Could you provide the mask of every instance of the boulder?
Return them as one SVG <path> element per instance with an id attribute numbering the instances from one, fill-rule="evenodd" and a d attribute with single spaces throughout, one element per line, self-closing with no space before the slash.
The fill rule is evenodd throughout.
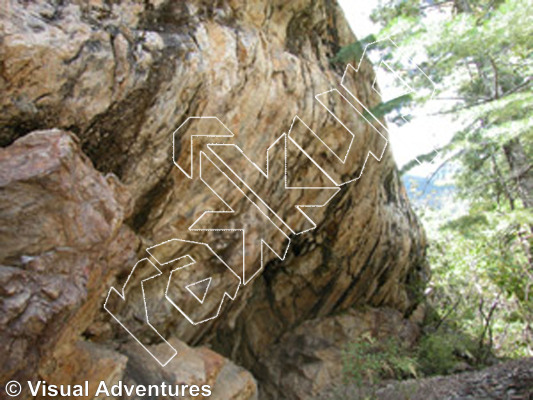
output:
<path id="1" fill-rule="evenodd" d="M 31 376 L 38 370 L 53 373 L 57 346 L 74 346 L 82 336 L 106 347 L 134 339 L 102 307 L 111 286 L 121 288 L 147 248 L 175 238 L 209 244 L 234 271 L 241 271 L 242 239 L 238 234 L 213 230 L 191 231 L 188 227 L 207 210 L 234 209 L 233 213 L 218 214 L 208 227 L 235 229 L 246 223 L 248 239 L 256 243 L 265 237 L 275 249 L 288 249 L 282 260 L 273 252 L 261 253 L 257 247 L 245 257 L 255 277 L 241 287 L 235 301 L 226 301 L 218 318 L 194 326 L 164 297 L 170 269 L 146 285 L 146 298 L 150 299 L 150 321 L 164 338 L 176 337 L 190 345 L 209 345 L 215 351 L 257 374 L 262 369 L 271 347 L 307 320 L 322 320 L 355 306 L 388 307 L 408 318 L 418 304 L 428 275 L 425 236 L 410 206 L 384 134 L 356 116 L 364 111 L 352 96 L 371 109 L 379 104 L 372 67 L 367 60 L 344 76 L 346 66 L 331 62 L 340 49 L 356 40 L 334 0 L 225 0 L 215 3 L 202 0 L 37 1 L 25 2 L 10 0 L 1 4 L 0 81 L 0 124 L 2 209 L 0 213 L 2 318 L 0 325 L 2 353 L 11 355 L 0 371 L 0 378 Z M 222 147 L 208 156 L 216 162 L 218 156 L 249 186 L 243 194 L 219 174 L 209 187 L 198 178 L 200 150 L 211 151 L 204 141 L 196 144 L 191 155 L 191 137 L 198 132 L 232 133 L 218 138 L 221 144 L 236 145 L 243 153 Z M 144 319 L 143 275 L 129 282 L 125 294 L 128 301 L 114 304 L 116 317 L 147 346 L 161 344 L 161 339 Z M 338 192 L 325 206 L 306 210 L 313 225 L 298 212 L 297 205 L 317 203 L 317 192 L 286 189 L 285 181 L 296 187 L 325 187 L 333 183 Z M 188 269 L 183 278 L 189 283 L 200 281 L 207 270 L 226 271 L 204 249 L 201 269 Z M 279 163 L 266 180 L 253 164 L 265 170 L 267 157 L 280 161 L 288 131 L 301 142 L 287 147 L 286 164 Z M 282 235 L 265 220 L 263 211 L 275 213 L 289 229 Z M 218 311 L 219 301 L 209 298 L 202 304 L 204 317 Z M 176 257 L 193 251 L 189 241 L 165 254 Z M 267 205 L 260 210 L 246 197 L 253 191 Z M 215 116 L 201 127 L 189 117 Z M 348 162 L 338 162 L 338 154 L 346 155 Z"/>
<path id="2" fill-rule="evenodd" d="M 2 207 L 0 214 L 0 292 L 1 299 L 0 344 L 4 361 L 0 369 L 0 380 L 18 379 L 23 381 L 36 379 L 37 373 L 47 375 L 57 368 L 56 351 L 73 352 L 80 335 L 89 327 L 101 308 L 105 286 L 133 260 L 139 241 L 131 230 L 122 223 L 132 208 L 126 190 L 113 175 L 104 176 L 93 168 L 91 161 L 83 154 L 75 136 L 64 130 L 35 131 L 21 138 L 7 148 L 0 150 L 0 195 Z"/>
<path id="3" fill-rule="evenodd" d="M 315 396 L 331 386 L 340 385 L 345 381 L 346 373 L 344 369 L 344 362 L 349 346 L 362 338 L 375 341 L 393 340 L 406 348 L 413 347 L 420 335 L 419 326 L 403 318 L 402 314 L 396 310 L 384 308 L 379 309 L 363 308 L 357 310 L 351 309 L 338 315 L 306 321 L 291 332 L 286 332 L 279 342 L 271 346 L 259 362 L 258 375 L 261 379 L 262 398 L 305 399 Z"/>
<path id="4" fill-rule="evenodd" d="M 122 347 L 121 351 L 128 356 L 128 362 L 125 374 L 125 381 L 129 384 L 141 384 L 145 385 L 165 383 L 169 385 L 196 385 L 200 387 L 207 384 L 210 388 L 211 396 L 204 396 L 200 394 L 192 397 L 187 391 L 185 396 L 169 397 L 160 396 L 156 399 L 202 399 L 207 398 L 217 400 L 257 400 L 257 386 L 254 377 L 247 371 L 206 347 L 191 348 L 176 338 L 170 338 L 169 341 L 179 354 L 163 367 L 154 361 L 149 354 L 142 349 L 137 343 L 131 343 Z M 155 353 L 167 350 L 167 346 L 155 345 L 149 349 Z"/>

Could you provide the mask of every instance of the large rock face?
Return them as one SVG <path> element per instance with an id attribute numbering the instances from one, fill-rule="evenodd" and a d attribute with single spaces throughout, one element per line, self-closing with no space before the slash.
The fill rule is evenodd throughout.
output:
<path id="1" fill-rule="evenodd" d="M 174 337 L 193 345 L 205 344 L 256 373 L 257 380 L 267 386 L 260 371 L 280 371 L 280 361 L 264 362 L 270 352 L 282 356 L 283 343 L 299 326 L 360 305 L 391 308 L 406 317 L 414 310 L 426 272 L 424 237 L 403 191 L 389 148 L 379 162 L 371 157 L 364 165 L 369 150 L 379 155 L 385 141 L 335 92 L 320 99 L 346 126 L 342 125 L 314 96 L 336 87 L 349 99 L 351 93 L 370 108 L 380 102 L 371 87 L 375 77 L 368 62 L 343 77 L 349 93 L 339 86 L 345 68 L 330 61 L 339 49 L 355 40 L 335 1 L 188 1 L 9 1 L 0 5 L 3 35 L 0 44 L 0 142 L 5 148 L 1 154 L 1 238 L 2 350 L 11 360 L 0 369 L 0 378 L 34 377 L 35 373 L 60 381 L 65 375 L 60 361 L 66 354 L 90 353 L 89 360 L 103 353 L 117 365 L 112 375 L 129 376 L 124 367 L 129 350 L 115 344 L 133 339 L 102 307 L 111 283 L 120 290 L 137 260 L 147 256 L 146 248 L 174 238 L 208 243 L 233 270 L 242 272 L 243 242 L 238 231 L 189 231 L 189 226 L 207 210 L 227 210 L 229 205 L 235 212 L 216 214 L 204 228 L 247 229 L 246 275 L 258 274 L 238 291 L 236 300 L 225 302 L 219 318 L 194 326 L 164 298 L 170 270 L 167 266 L 141 290 L 140 281 L 148 276 L 140 268 L 125 287 L 126 302 L 110 299 L 109 305 L 119 320 L 147 346 L 157 346 L 162 340 L 144 320 L 144 293 L 151 323 L 165 338 Z M 196 251 L 190 243 L 183 242 L 161 253 L 167 260 L 193 253 L 197 263 L 171 284 L 178 298 L 187 296 L 182 284 L 200 281 L 208 272 L 228 291 L 236 285 L 225 278 L 227 272 L 206 248 Z M 287 138 L 287 182 L 294 186 L 326 187 L 360 178 L 343 186 L 327 205 L 307 213 L 316 224 L 315 230 L 294 206 L 317 203 L 316 190 L 286 190 L 283 162 L 285 145 L 276 139 L 289 130 L 306 155 Z M 272 171 L 265 180 L 241 153 L 228 146 L 214 150 L 198 144 L 190 157 L 190 137 L 197 133 L 228 132 L 215 120 L 187 120 L 192 116 L 216 116 L 235 136 L 218 138 L 217 142 L 238 145 L 259 167 L 266 164 L 268 147 L 277 142 L 268 154 Z M 224 160 L 248 186 L 241 191 L 215 167 L 208 160 Z M 283 262 L 271 251 L 261 257 L 260 240 L 270 241 L 274 249 L 286 250 L 287 236 L 291 242 Z M 256 395 L 248 377 L 240 387 L 224 389 L 244 398 Z M 219 307 L 218 298 L 208 297 L 195 317 L 210 315 Z M 209 154 L 202 167 L 209 171 L 211 189 L 199 177 L 199 148 Z M 263 217 L 274 212 L 288 228 L 284 234 Z M 261 213 L 247 197 L 255 192 L 266 204 Z M 296 114 L 324 141 L 314 137 L 300 121 L 290 127 Z M 195 299 L 188 297 L 182 306 L 194 314 Z M 347 155 L 347 163 L 339 162 L 332 152 Z M 83 347 L 84 339 L 99 350 Z M 194 171 L 190 180 L 183 172 Z"/>

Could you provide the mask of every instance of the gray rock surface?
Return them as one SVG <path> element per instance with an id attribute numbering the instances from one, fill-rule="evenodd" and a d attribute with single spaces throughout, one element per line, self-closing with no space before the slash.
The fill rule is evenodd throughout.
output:
<path id="1" fill-rule="evenodd" d="M 330 400 L 337 399 L 366 399 L 372 396 L 381 400 L 529 400 L 533 398 L 533 358 L 498 364 L 480 371 L 463 373 L 449 376 L 444 376 L 400 382 L 390 382 L 374 388 L 367 387 L 363 388 L 347 385 L 328 388 L 312 399 Z"/>

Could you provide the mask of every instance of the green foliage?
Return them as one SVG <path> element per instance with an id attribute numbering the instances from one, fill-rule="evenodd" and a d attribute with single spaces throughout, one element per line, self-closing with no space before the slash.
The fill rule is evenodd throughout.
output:
<path id="1" fill-rule="evenodd" d="M 424 216 L 431 245 L 429 254 L 433 272 L 429 301 L 441 316 L 446 319 L 446 324 L 472 338 L 476 338 L 477 348 L 471 352 L 474 362 L 483 365 L 490 349 L 503 357 L 526 356 L 530 354 L 531 340 L 530 324 L 533 313 L 533 303 L 529 287 L 533 281 L 520 236 L 525 222 L 530 223 L 532 215 L 530 211 L 522 210 L 504 212 L 496 207 L 491 213 L 486 210 L 486 205 L 474 205 L 470 206 L 469 212 L 457 217 L 452 214 L 446 216 L 444 211 L 427 211 Z M 491 318 L 487 318 L 492 311 Z"/>
<path id="2" fill-rule="evenodd" d="M 439 152 L 454 166 L 453 184 L 457 192 L 452 203 L 433 208 L 426 205 L 418 210 L 423 219 L 429 238 L 429 257 L 433 272 L 428 299 L 439 317 L 434 328 L 422 341 L 419 356 L 419 367 L 429 373 L 446 373 L 450 371 L 461 348 L 471 337 L 475 346 L 467 345 L 472 364 L 482 364 L 489 359 L 490 350 L 503 357 L 529 356 L 533 355 L 533 139 L 533 78 L 533 16 L 529 0 L 459 0 L 436 2 L 425 0 L 384 0 L 373 13 L 372 18 L 384 26 L 379 38 L 391 35 L 402 54 L 416 60 L 418 64 L 437 85 L 436 98 L 444 97 L 454 99 L 438 109 L 437 113 L 453 116 L 462 126 Z M 420 90 L 427 83 L 417 78 L 412 67 L 402 65 L 394 55 L 389 55 L 390 63 L 413 88 Z M 409 107 L 423 106 L 428 98 L 413 97 Z M 402 169 L 403 174 L 419 163 L 414 160 Z M 426 161 L 433 157 L 433 152 L 416 158 Z M 461 332 L 461 340 L 450 336 L 449 332 Z M 438 360 L 432 367 L 431 358 Z"/>
<path id="3" fill-rule="evenodd" d="M 369 44 L 376 41 L 375 35 L 369 35 L 362 39 L 352 43 L 342 48 L 335 57 L 331 59 L 331 63 L 335 64 L 339 64 L 344 67 L 347 63 L 355 62 L 357 66 L 357 64 L 363 55 L 365 47 Z"/>
<path id="4" fill-rule="evenodd" d="M 368 336 L 364 336 L 349 344 L 346 348 L 343 355 L 343 367 L 344 377 L 347 382 L 355 384 L 359 388 L 365 387 L 369 384 L 374 385 L 381 383 L 384 379 L 391 379 L 400 380 L 425 376 L 448 374 L 454 372 L 459 362 L 467 360 L 471 363 L 475 362 L 475 354 L 477 350 L 477 344 L 475 339 L 465 334 L 458 333 L 452 329 L 445 328 L 424 335 L 417 347 L 413 349 L 408 349 L 397 339 L 392 338 L 377 340 Z M 434 314 L 436 322 L 440 321 L 439 314 Z"/>
<path id="5" fill-rule="evenodd" d="M 383 0 L 372 15 L 373 20 L 382 24 L 381 38 L 391 36 L 400 49 L 387 48 L 386 62 L 414 89 L 422 92 L 427 83 L 411 65 L 403 65 L 404 56 L 413 59 L 436 84 L 435 99 L 452 98 L 437 109 L 437 113 L 453 116 L 461 125 L 448 144 L 438 150 L 453 167 L 452 184 L 456 192 L 453 198 L 447 193 L 445 202 L 424 203 L 417 211 L 422 216 L 429 240 L 429 257 L 433 272 L 428 299 L 437 317 L 428 327 L 417 356 L 419 371 L 424 374 L 450 373 L 459 359 L 466 359 L 471 365 L 482 365 L 489 361 L 491 352 L 503 357 L 533 356 L 533 139 L 533 16 L 530 0 L 458 0 L 435 2 L 427 0 Z M 352 359 L 362 359 L 362 363 L 347 363 L 355 380 L 374 380 L 383 375 L 383 366 L 395 359 L 386 347 L 375 353 L 373 344 L 362 341 L 349 350 Z M 379 105 L 371 111 L 389 117 L 403 107 L 423 107 L 428 100 L 427 96 L 410 96 Z M 372 36 L 344 48 L 332 62 L 351 62 L 360 60 L 365 45 L 376 40 Z M 417 160 L 430 161 L 435 155 L 431 152 L 418 156 Z M 401 169 L 403 174 L 419 164 L 414 160 Z"/>
<path id="6" fill-rule="evenodd" d="M 377 118 L 380 118 L 394 111 L 397 111 L 412 101 L 412 95 L 406 94 L 385 102 L 381 102 L 375 107 L 370 110 L 373 115 Z M 367 118 L 371 117 L 368 115 L 363 115 Z"/>
<path id="7" fill-rule="evenodd" d="M 382 341 L 378 341 L 368 336 L 365 336 L 349 344 L 344 352 L 343 361 L 343 367 L 345 378 L 360 387 L 366 383 L 376 383 L 386 378 L 403 379 L 409 377 L 416 377 L 417 364 L 415 359 L 409 355 L 408 351 L 397 340 L 390 338 Z"/>
<path id="8" fill-rule="evenodd" d="M 475 352 L 475 343 L 470 337 L 451 331 L 439 331 L 424 336 L 421 340 L 418 349 L 417 360 L 421 374 L 428 376 L 435 375 L 445 375 L 454 372 L 457 365 L 460 360 L 470 360 L 475 357 L 471 354 Z"/>

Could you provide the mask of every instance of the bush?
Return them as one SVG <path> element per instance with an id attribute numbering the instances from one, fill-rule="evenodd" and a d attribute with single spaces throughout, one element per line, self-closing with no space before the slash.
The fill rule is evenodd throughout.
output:
<path id="1" fill-rule="evenodd" d="M 472 362 L 475 358 L 476 344 L 474 340 L 462 334 L 454 332 L 438 331 L 423 337 L 420 341 L 417 353 L 417 360 L 420 373 L 426 376 L 437 375 L 444 375 L 452 373 L 460 360 Z"/>
<path id="2" fill-rule="evenodd" d="M 343 356 L 343 365 L 345 379 L 352 381 L 359 387 L 368 382 L 372 384 L 377 383 L 383 379 L 403 379 L 417 376 L 417 363 L 415 359 L 409 355 L 407 350 L 396 339 L 387 339 L 382 341 L 378 341 L 370 337 L 365 336 L 348 345 Z"/>

